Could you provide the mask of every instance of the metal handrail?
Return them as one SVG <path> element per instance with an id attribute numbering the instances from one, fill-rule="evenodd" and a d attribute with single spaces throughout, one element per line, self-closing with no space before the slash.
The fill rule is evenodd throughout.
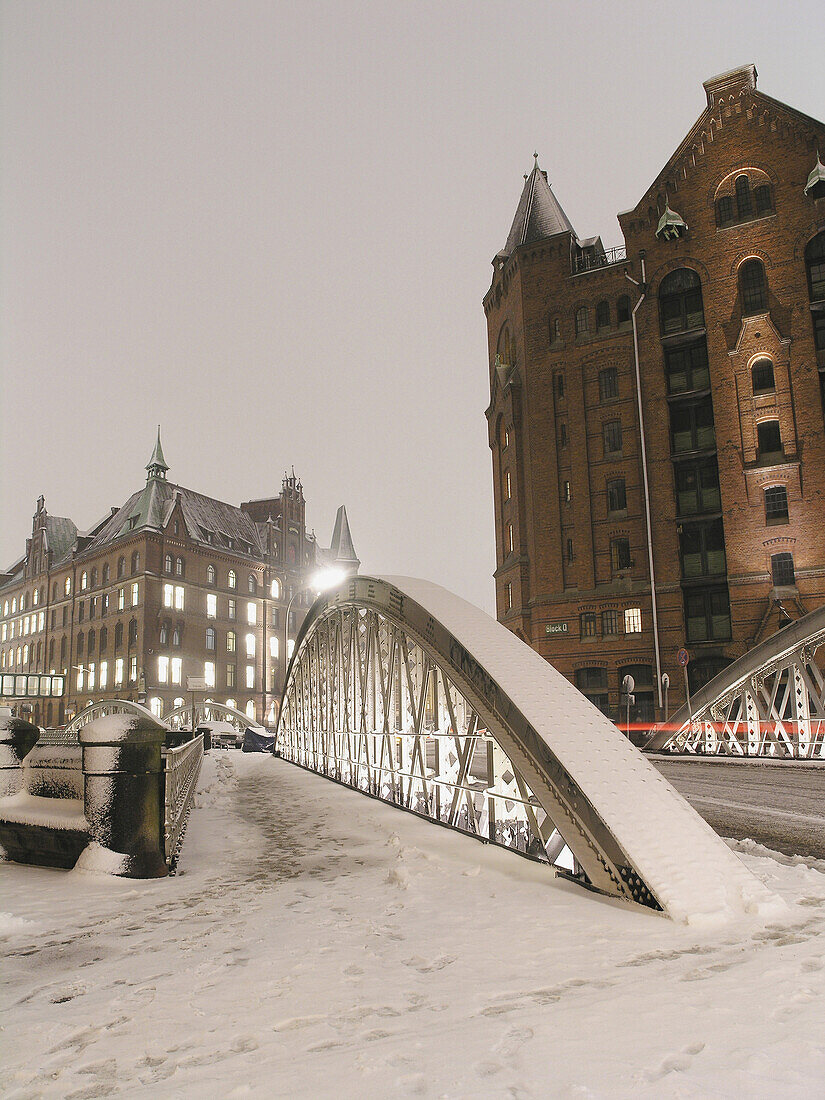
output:
<path id="1" fill-rule="evenodd" d="M 617 246 L 598 253 L 582 253 L 574 256 L 574 275 L 591 270 L 602 268 L 626 261 L 627 255 L 625 247 Z"/>
<path id="2" fill-rule="evenodd" d="M 204 754 L 203 734 L 176 748 L 164 751 L 164 852 L 167 865 L 174 871 L 182 843 L 188 815 L 191 808 Z"/>

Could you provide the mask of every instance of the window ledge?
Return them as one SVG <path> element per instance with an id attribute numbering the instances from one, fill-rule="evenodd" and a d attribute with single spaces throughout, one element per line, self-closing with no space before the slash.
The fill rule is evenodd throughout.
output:
<path id="1" fill-rule="evenodd" d="M 662 343 L 669 346 L 678 344 L 684 342 L 690 342 L 708 334 L 707 333 L 706 325 L 691 329 L 687 329 L 665 334 L 660 334 L 660 338 Z"/>
<path id="2" fill-rule="evenodd" d="M 766 221 L 776 216 L 776 211 L 772 210 L 751 215 L 728 222 L 723 225 L 717 225 L 717 232 L 723 232 L 730 229 L 739 228 L 749 225 L 759 221 Z"/>

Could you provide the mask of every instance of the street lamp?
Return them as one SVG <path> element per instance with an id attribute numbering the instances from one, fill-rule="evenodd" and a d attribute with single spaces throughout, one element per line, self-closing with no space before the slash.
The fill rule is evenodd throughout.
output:
<path id="1" fill-rule="evenodd" d="M 294 601 L 300 593 L 310 590 L 315 590 L 316 594 L 330 590 L 342 582 L 346 576 L 346 572 L 342 568 L 331 567 L 317 571 L 308 581 L 294 591 L 288 602 L 286 614 L 286 636 L 287 658 L 291 657 L 289 650 L 289 634 L 290 630 L 289 619 L 291 608 Z"/>

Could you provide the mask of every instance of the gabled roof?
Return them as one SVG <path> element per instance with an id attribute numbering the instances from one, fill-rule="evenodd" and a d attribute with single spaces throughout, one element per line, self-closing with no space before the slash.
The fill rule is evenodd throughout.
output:
<path id="1" fill-rule="evenodd" d="M 46 515 L 45 535 L 50 556 L 51 567 L 55 567 L 70 556 L 78 536 L 78 529 L 72 520 L 68 518 Z"/>
<path id="2" fill-rule="evenodd" d="M 535 163 L 530 174 L 526 177 L 522 193 L 503 253 L 508 256 L 520 245 L 546 239 L 564 232 L 574 233 L 573 227 L 555 196 L 548 182 L 546 173 L 539 168 L 537 153 Z"/>
<path id="3" fill-rule="evenodd" d="M 95 550 L 130 531 L 148 528 L 162 530 L 169 520 L 176 504 L 180 505 L 189 536 L 196 540 L 207 542 L 207 534 L 212 536 L 211 544 L 217 548 L 226 547 L 229 539 L 233 540 L 235 552 L 244 552 L 247 546 L 254 556 L 262 556 L 263 550 L 259 530 L 252 518 L 240 508 L 158 478 L 150 478 L 142 490 L 132 495 L 122 507 L 116 511 L 86 549 Z"/>

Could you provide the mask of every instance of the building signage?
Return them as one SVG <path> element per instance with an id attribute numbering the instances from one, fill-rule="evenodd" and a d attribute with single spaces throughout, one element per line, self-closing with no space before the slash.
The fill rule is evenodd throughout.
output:
<path id="1" fill-rule="evenodd" d="M 4 674 L 0 679 L 0 696 L 7 698 L 48 697 L 62 697 L 64 693 L 64 677 L 60 675 L 50 675 Z"/>
<path id="2" fill-rule="evenodd" d="M 187 691 L 203 691 L 207 690 L 207 682 L 205 677 L 187 676 Z"/>
<path id="3" fill-rule="evenodd" d="M 545 626 L 545 632 L 547 635 L 560 634 L 568 634 L 568 623 L 565 621 L 548 622 Z"/>

